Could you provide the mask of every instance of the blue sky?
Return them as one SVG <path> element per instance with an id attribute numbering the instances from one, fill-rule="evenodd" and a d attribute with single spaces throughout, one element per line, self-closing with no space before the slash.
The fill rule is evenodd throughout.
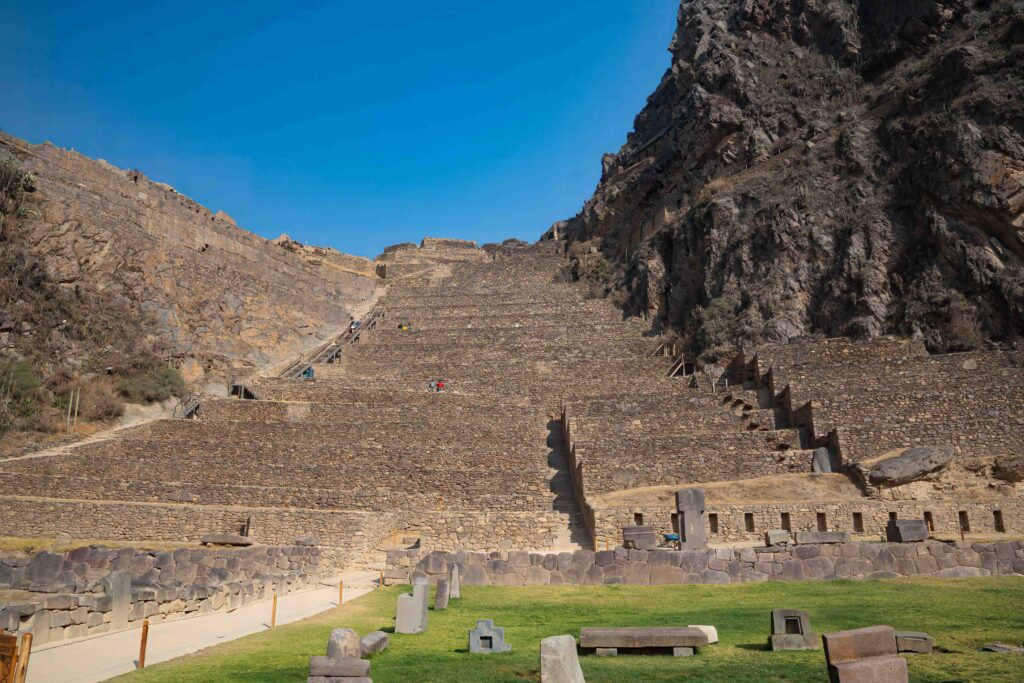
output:
<path id="1" fill-rule="evenodd" d="M 138 168 L 214 210 L 224 209 L 242 226 L 271 239 L 285 231 L 295 239 L 366 256 L 377 255 L 386 245 L 432 235 L 495 241 L 513 236 L 532 241 L 554 221 L 574 215 L 597 184 L 601 153 L 617 150 L 667 67 L 678 0 L 584 0 L 328 2 L 48 2 L 44 0 L 2 0 L 0 12 L 0 128 L 36 143 L 47 140 L 125 168 Z"/>

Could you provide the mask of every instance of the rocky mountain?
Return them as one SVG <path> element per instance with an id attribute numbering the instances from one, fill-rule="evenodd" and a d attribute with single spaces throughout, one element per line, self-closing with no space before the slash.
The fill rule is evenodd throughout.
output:
<path id="1" fill-rule="evenodd" d="M 287 359 L 340 331 L 373 296 L 378 283 L 373 262 L 327 250 L 316 250 L 289 240 L 272 242 L 237 227 L 227 213 L 213 212 L 138 171 L 126 171 L 46 143 L 37 145 L 0 133 L 0 155 L 33 177 L 36 191 L 25 194 L 16 216 L 9 216 L 0 240 L 5 255 L 18 262 L 17 287 L 3 288 L 0 300 L 0 356 L 11 357 L 45 349 L 44 357 L 32 359 L 37 366 L 68 364 L 83 371 L 114 354 L 130 364 L 132 351 L 159 350 L 193 383 L 222 382 L 233 367 L 260 367 Z"/>
<path id="2" fill-rule="evenodd" d="M 599 187 L 577 216 L 554 226 L 545 237 L 567 238 L 575 276 L 588 280 L 599 294 L 619 297 L 627 313 L 651 316 L 655 329 L 678 331 L 693 350 L 711 361 L 735 344 L 788 339 L 814 333 L 868 337 L 891 333 L 922 337 L 932 351 L 950 351 L 994 343 L 1019 346 L 1024 332 L 1024 2 L 1010 0 L 685 0 L 680 7 L 670 66 L 618 153 L 605 155 Z"/>

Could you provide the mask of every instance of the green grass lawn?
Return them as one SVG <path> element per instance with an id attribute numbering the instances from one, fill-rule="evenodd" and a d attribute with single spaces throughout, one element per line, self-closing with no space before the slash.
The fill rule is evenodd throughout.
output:
<path id="1" fill-rule="evenodd" d="M 721 640 L 690 659 L 659 656 L 581 657 L 587 683 L 635 681 L 822 681 L 825 674 L 823 651 L 773 653 L 766 649 L 771 608 L 808 609 L 816 633 L 880 624 L 933 634 L 938 652 L 931 655 L 908 655 L 911 681 L 1024 681 L 1024 656 L 980 652 L 978 647 L 993 640 L 1020 644 L 1024 638 L 1024 580 L 1018 576 L 960 580 L 914 579 L 874 581 L 780 582 L 726 586 L 669 586 L 463 587 L 463 599 L 452 601 L 447 611 L 430 612 L 428 631 L 420 635 L 392 635 L 391 648 L 372 657 L 371 675 L 375 683 L 539 681 L 539 640 L 550 635 L 570 634 L 578 638 L 581 626 L 670 626 L 707 623 L 717 627 Z M 305 680 L 310 655 L 325 654 L 330 629 L 349 626 L 361 633 L 393 629 L 396 598 L 406 587 L 377 591 L 344 606 L 310 619 L 225 644 L 126 676 L 129 681 L 209 682 L 214 681 L 280 682 Z M 493 618 L 514 648 L 508 654 L 469 655 L 467 633 L 479 618 Z"/>

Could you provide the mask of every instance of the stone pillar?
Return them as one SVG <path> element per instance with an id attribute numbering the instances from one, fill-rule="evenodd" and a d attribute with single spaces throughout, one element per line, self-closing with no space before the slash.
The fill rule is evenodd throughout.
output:
<path id="1" fill-rule="evenodd" d="M 681 549 L 703 549 L 707 547 L 705 499 L 704 488 L 692 488 L 676 491 L 676 507 L 678 512 L 680 541 Z"/>

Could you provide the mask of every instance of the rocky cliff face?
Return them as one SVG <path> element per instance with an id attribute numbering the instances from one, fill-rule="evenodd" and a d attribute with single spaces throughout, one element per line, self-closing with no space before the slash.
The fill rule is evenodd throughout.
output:
<path id="1" fill-rule="evenodd" d="M 139 172 L 121 170 L 49 144 L 33 145 L 0 133 L 0 155 L 13 156 L 19 167 L 34 174 L 37 191 L 26 197 L 13 226 L 8 226 L 4 239 L 19 241 L 18 247 L 38 261 L 43 271 L 36 277 L 54 292 L 91 301 L 102 309 L 116 309 L 117 317 L 131 316 L 144 321 L 152 342 L 182 361 L 185 377 L 194 381 L 222 379 L 232 366 L 258 366 L 289 358 L 345 327 L 352 311 L 365 305 L 378 285 L 372 262 L 331 251 L 318 256 L 302 245 L 274 243 L 238 228 L 226 213 L 215 214 L 164 185 L 150 181 Z M 15 321 L 5 341 L 13 348 L 11 334 L 82 338 L 82 331 L 37 330 L 16 320 L 39 307 L 25 300 L 1 302 L 0 318 Z M 110 339 L 92 344 L 66 344 L 68 353 L 88 354 L 93 346 L 110 343 Z"/>
<path id="2" fill-rule="evenodd" d="M 568 238 L 577 276 L 592 280 L 606 293 L 620 295 L 627 312 L 652 316 L 656 328 L 675 329 L 709 359 L 736 343 L 787 339 L 811 333 L 873 337 L 886 332 L 922 336 L 934 352 L 970 348 L 992 341 L 1019 345 L 1024 323 L 1024 3 L 1007 0 L 686 0 L 681 5 L 670 67 L 619 153 L 604 156 L 601 184 L 579 214 L 549 231 Z"/>

